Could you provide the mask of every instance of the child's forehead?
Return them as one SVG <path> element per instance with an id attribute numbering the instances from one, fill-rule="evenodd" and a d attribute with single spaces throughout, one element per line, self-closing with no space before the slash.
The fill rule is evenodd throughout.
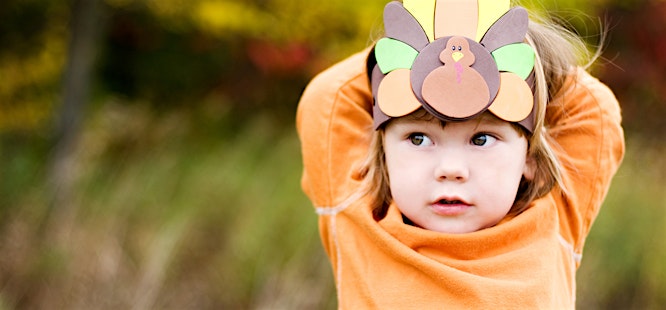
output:
<path id="1" fill-rule="evenodd" d="M 391 120 L 391 122 L 406 124 L 440 124 L 440 126 L 445 127 L 448 122 L 442 121 L 433 115 L 421 109 L 406 116 Z M 502 120 L 487 111 L 480 115 L 471 119 L 463 121 L 456 121 L 450 123 L 462 123 L 473 124 L 478 126 L 483 125 L 494 125 L 499 126 L 506 125 L 511 126 L 509 122 Z"/>

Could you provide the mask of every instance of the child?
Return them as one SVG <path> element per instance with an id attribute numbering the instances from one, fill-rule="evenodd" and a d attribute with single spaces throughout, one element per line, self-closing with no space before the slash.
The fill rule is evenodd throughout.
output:
<path id="1" fill-rule="evenodd" d="M 618 103 L 609 89 L 575 65 L 580 40 L 551 25 L 531 22 L 522 7 L 509 8 L 509 1 L 424 0 L 387 3 L 384 13 L 385 35 L 372 49 L 356 54 L 318 75 L 307 88 L 298 107 L 297 124 L 304 159 L 303 188 L 317 209 L 322 240 L 334 270 L 340 309 L 462 308 L 540 308 L 554 309 L 575 308 L 575 273 L 581 260 L 583 244 L 625 150 Z"/>

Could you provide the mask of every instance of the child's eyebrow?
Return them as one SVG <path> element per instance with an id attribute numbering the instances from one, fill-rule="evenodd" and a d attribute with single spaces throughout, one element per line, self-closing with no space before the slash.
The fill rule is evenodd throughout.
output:
<path id="1" fill-rule="evenodd" d="M 487 114 L 483 114 L 477 118 L 477 122 L 476 126 L 477 130 L 480 126 L 488 126 L 497 127 L 502 126 L 505 124 L 511 124 L 507 122 L 494 116 Z"/>

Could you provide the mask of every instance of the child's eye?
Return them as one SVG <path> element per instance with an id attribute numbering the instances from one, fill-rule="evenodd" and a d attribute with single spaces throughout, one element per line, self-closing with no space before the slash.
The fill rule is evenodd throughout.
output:
<path id="1" fill-rule="evenodd" d="M 496 138 L 488 134 L 478 134 L 471 138 L 471 143 L 476 146 L 488 146 L 492 144 L 492 143 L 496 141 Z"/>
<path id="2" fill-rule="evenodd" d="M 413 133 L 408 136 L 409 141 L 414 145 L 419 146 L 428 146 L 433 145 L 433 143 L 431 139 L 424 134 L 420 133 Z"/>

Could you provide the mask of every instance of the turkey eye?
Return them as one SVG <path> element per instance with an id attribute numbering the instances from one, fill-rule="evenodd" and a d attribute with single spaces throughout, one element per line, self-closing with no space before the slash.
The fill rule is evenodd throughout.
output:
<path id="1" fill-rule="evenodd" d="M 454 46 L 452 46 L 452 50 L 455 51 L 456 49 L 456 47 Z"/>
<path id="2" fill-rule="evenodd" d="M 461 51 L 462 49 L 462 47 L 460 46 L 458 46 L 458 51 Z"/>

